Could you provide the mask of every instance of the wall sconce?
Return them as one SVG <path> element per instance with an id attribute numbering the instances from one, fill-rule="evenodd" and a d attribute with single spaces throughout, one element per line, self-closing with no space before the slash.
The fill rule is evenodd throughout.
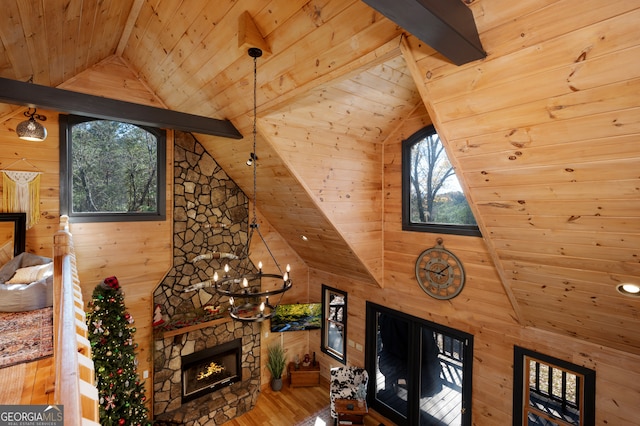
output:
<path id="1" fill-rule="evenodd" d="M 45 140 L 47 136 L 47 131 L 45 127 L 35 120 L 46 121 L 46 117 L 36 113 L 36 109 L 35 107 L 31 113 L 31 108 L 28 108 L 28 110 L 24 112 L 24 115 L 29 118 L 29 119 L 18 124 L 16 128 L 16 132 L 19 138 L 24 140 L 41 142 Z"/>

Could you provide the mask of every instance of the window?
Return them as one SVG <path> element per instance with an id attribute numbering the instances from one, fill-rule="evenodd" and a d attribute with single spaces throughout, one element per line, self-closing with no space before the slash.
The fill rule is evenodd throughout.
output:
<path id="1" fill-rule="evenodd" d="M 165 176 L 166 138 L 164 130 L 121 122 L 69 115 L 60 115 L 60 124 L 61 214 L 65 214 L 77 221 L 118 221 L 165 220 Z"/>
<path id="2" fill-rule="evenodd" d="M 595 371 L 520 347 L 514 346 L 514 405 L 513 426 L 540 426 L 554 425 L 561 426 L 575 425 L 590 426 L 595 424 Z"/>
<path id="3" fill-rule="evenodd" d="M 417 132 L 402 143 L 402 221 L 404 230 L 454 234 L 480 236 L 480 232 L 471 210 L 439 137 L 434 127 L 430 125 Z"/>
<path id="4" fill-rule="evenodd" d="M 370 376 L 368 394 L 368 405 L 397 424 L 422 425 L 471 425 L 471 388 L 473 349 L 473 336 L 463 332 L 446 327 L 372 303 L 367 301 L 366 324 L 366 367 Z"/>
<path id="5" fill-rule="evenodd" d="M 325 353 L 339 361 L 345 364 L 346 360 L 347 302 L 347 293 L 322 284 L 323 306 L 322 329 L 321 350 Z"/>

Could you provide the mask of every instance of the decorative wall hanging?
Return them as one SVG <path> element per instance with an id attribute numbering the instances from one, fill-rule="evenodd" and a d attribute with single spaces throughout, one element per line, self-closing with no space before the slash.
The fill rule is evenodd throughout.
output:
<path id="1" fill-rule="evenodd" d="M 3 177 L 2 205 L 3 211 L 9 213 L 22 212 L 26 213 L 27 218 L 26 229 L 29 229 L 39 221 L 40 215 L 40 177 L 42 173 L 39 171 L 30 171 L 8 170 L 1 170 Z M 25 162 L 33 167 L 38 168 L 24 159 L 21 159 L 9 165 L 9 167 L 21 161 Z"/>

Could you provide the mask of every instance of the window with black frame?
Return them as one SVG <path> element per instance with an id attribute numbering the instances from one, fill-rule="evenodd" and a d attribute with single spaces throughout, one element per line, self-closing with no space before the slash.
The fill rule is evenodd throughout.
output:
<path id="1" fill-rule="evenodd" d="M 337 289 L 322 284 L 323 311 L 322 326 L 321 351 L 325 353 L 344 364 L 346 363 L 346 346 L 347 314 L 347 293 Z"/>
<path id="2" fill-rule="evenodd" d="M 480 232 L 468 202 L 440 138 L 433 125 L 429 125 L 415 133 L 402 142 L 402 230 L 454 234 L 476 236 L 481 236 Z"/>
<path id="3" fill-rule="evenodd" d="M 590 426 L 595 424 L 595 371 L 540 353 L 520 347 L 514 346 L 514 407 L 513 426 L 540 426 L 554 425 L 561 426 Z"/>
<path id="4" fill-rule="evenodd" d="M 367 312 L 366 367 L 373 380 L 369 379 L 368 402 L 369 406 L 398 424 L 419 425 L 471 425 L 471 386 L 473 351 L 473 336 L 463 332 L 446 327 L 372 303 L 367 302 Z"/>
<path id="5" fill-rule="evenodd" d="M 105 120 L 73 115 L 60 115 L 60 178 L 60 202 L 61 214 L 65 214 L 77 222 L 120 221 L 164 220 L 166 215 L 165 206 L 166 134 L 163 129 L 110 120 Z"/>

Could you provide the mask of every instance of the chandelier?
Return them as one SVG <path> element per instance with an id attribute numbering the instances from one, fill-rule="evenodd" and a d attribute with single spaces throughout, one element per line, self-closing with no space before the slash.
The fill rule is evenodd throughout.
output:
<path id="1" fill-rule="evenodd" d="M 235 320 L 249 322 L 259 322 L 272 317 L 281 301 L 284 292 L 288 291 L 292 286 L 289 264 L 283 271 L 261 233 L 257 222 L 256 205 L 257 183 L 257 158 L 256 151 L 257 129 L 257 58 L 262 56 L 262 50 L 258 48 L 249 48 L 248 53 L 254 60 L 253 117 L 253 150 L 247 164 L 253 167 L 253 199 L 252 210 L 253 216 L 249 226 L 248 240 L 241 253 L 237 255 L 230 253 L 214 252 L 197 256 L 192 259 L 192 263 L 202 260 L 215 259 L 228 259 L 221 278 L 216 270 L 211 279 L 187 287 L 184 291 L 194 291 L 204 287 L 213 287 L 218 294 L 228 297 L 230 316 Z M 249 252 L 252 239 L 257 234 L 278 271 L 268 273 L 263 271 L 263 264 L 259 261 L 257 271 L 251 261 Z M 277 296 L 277 303 L 273 301 L 273 296 Z"/>

